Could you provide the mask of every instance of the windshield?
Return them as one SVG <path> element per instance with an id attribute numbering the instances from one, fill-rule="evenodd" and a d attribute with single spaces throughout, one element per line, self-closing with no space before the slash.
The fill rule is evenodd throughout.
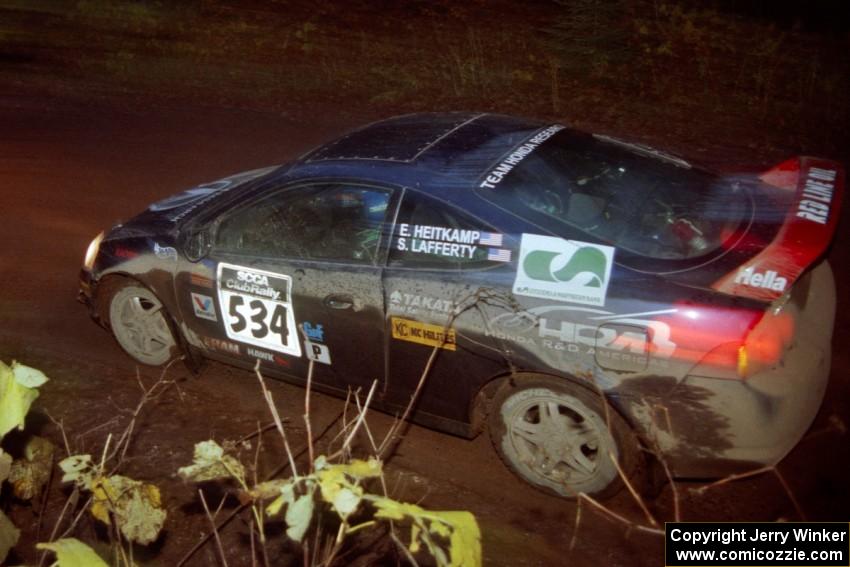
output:
<path id="1" fill-rule="evenodd" d="M 739 185 L 693 167 L 682 160 L 642 146 L 630 144 L 610 138 L 562 129 L 549 139 L 520 156 L 512 154 L 483 177 L 478 190 L 486 198 L 531 220 L 543 214 L 549 226 L 561 224 L 580 229 L 597 239 L 638 255 L 660 259 L 686 259 L 711 253 L 733 234 L 746 213 L 748 200 Z"/>

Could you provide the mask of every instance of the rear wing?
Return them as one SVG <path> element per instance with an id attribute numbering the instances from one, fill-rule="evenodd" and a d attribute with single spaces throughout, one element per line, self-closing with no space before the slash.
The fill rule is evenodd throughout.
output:
<path id="1" fill-rule="evenodd" d="M 785 161 L 760 176 L 761 181 L 779 188 L 794 192 L 793 202 L 776 237 L 760 252 L 744 265 L 725 275 L 713 284 L 711 288 L 724 293 L 768 301 L 779 298 L 786 292 L 808 267 L 824 254 L 835 234 L 844 188 L 845 173 L 840 164 L 827 160 L 809 157 L 800 157 Z"/>

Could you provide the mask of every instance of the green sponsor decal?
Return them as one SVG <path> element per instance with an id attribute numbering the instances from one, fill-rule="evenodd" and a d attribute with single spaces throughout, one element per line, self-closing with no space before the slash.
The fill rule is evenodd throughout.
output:
<path id="1" fill-rule="evenodd" d="M 592 276 L 590 280 L 582 285 L 589 287 L 601 287 L 604 280 L 606 268 L 606 258 L 603 252 L 593 247 L 586 246 L 580 248 L 574 253 L 565 266 L 553 273 L 552 266 L 554 259 L 563 253 L 543 250 L 536 250 L 527 254 L 523 263 L 523 269 L 528 277 L 535 280 L 554 282 L 569 282 L 579 274 L 588 273 Z"/>

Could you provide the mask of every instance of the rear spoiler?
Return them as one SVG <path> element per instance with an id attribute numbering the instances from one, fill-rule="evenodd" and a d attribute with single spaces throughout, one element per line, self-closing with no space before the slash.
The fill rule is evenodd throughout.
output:
<path id="1" fill-rule="evenodd" d="M 787 160 L 759 176 L 763 182 L 794 193 L 793 201 L 781 228 L 774 239 L 759 253 L 744 265 L 724 276 L 712 285 L 713 289 L 724 293 L 768 301 L 781 297 L 810 265 L 824 253 L 834 237 L 839 215 L 844 186 L 845 173 L 840 164 L 827 160 L 809 157 L 801 157 Z"/>

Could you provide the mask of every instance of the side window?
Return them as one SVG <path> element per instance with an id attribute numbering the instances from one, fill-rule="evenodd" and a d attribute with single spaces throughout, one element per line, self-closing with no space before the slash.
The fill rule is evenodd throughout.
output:
<path id="1" fill-rule="evenodd" d="M 409 190 L 402 202 L 393 236 L 389 257 L 390 265 L 404 267 L 420 267 L 440 269 L 479 269 L 495 266 L 511 260 L 511 251 L 503 247 L 503 235 L 480 222 L 472 219 L 450 206 Z"/>
<path id="2" fill-rule="evenodd" d="M 281 190 L 237 210 L 222 220 L 216 233 L 215 245 L 219 250 L 252 255 L 321 260 L 334 260 L 367 264 L 375 263 L 390 196 L 389 190 L 353 185 L 326 184 Z"/>

